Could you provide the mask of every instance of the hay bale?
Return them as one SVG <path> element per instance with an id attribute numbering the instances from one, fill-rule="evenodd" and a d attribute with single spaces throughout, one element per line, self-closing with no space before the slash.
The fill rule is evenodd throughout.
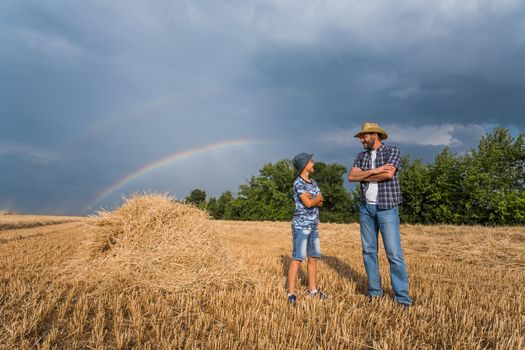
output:
<path id="1" fill-rule="evenodd" d="M 190 205 L 178 203 L 166 195 L 150 194 L 148 195 L 136 195 L 126 200 L 122 207 L 112 212 L 99 212 L 93 219 L 93 223 L 96 227 L 95 233 L 88 245 L 89 254 L 81 265 L 77 263 L 76 274 L 83 279 L 89 279 L 99 284 L 120 284 L 128 287 L 136 286 L 173 291 L 194 291 L 205 288 L 226 286 L 243 281 L 240 272 L 225 249 L 214 229 L 207 213 Z"/>

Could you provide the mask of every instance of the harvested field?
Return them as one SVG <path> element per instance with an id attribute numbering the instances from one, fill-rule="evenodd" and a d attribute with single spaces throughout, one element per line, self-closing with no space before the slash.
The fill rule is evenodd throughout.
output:
<path id="1" fill-rule="evenodd" d="M 358 225 L 321 224 L 320 230 L 323 258 L 319 267 L 319 284 L 331 297 L 324 301 L 306 299 L 306 271 L 303 265 L 299 277 L 299 298 L 297 308 L 293 309 L 286 304 L 286 272 L 290 262 L 291 234 L 289 223 L 211 221 L 193 208 L 171 207 L 158 198 L 149 203 L 152 211 L 148 213 L 143 202 L 139 213 L 129 209 L 97 218 L 18 230 L 0 231 L 0 349 L 98 348 L 119 349 L 139 348 L 164 349 L 184 348 L 291 349 L 323 348 L 328 349 L 519 349 L 525 346 L 525 229 L 441 226 L 402 226 L 402 236 L 415 305 L 406 312 L 392 301 L 386 258 L 381 251 L 381 269 L 387 296 L 371 303 L 365 296 L 366 280 L 361 255 Z"/>
<path id="2" fill-rule="evenodd" d="M 31 215 L 20 215 L 2 214 L 0 217 L 0 232 L 2 231 L 18 229 L 29 228 L 44 226 L 76 221 L 84 219 L 80 217 L 64 216 L 53 216 Z"/>

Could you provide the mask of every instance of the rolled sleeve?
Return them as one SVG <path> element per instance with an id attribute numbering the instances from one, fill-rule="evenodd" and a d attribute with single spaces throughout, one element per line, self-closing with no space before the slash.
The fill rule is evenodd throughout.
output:
<path id="1" fill-rule="evenodd" d="M 387 158 L 386 164 L 391 164 L 397 169 L 399 169 L 400 168 L 401 158 L 400 152 L 398 148 L 396 147 L 391 147 L 389 154 Z"/>
<path id="2" fill-rule="evenodd" d="M 362 170 L 363 170 L 363 153 L 360 153 L 355 159 L 352 167 L 354 168 L 358 168 Z"/>
<path id="3" fill-rule="evenodd" d="M 306 186 L 301 182 L 297 182 L 294 184 L 296 193 L 300 195 L 301 194 L 308 192 Z"/>

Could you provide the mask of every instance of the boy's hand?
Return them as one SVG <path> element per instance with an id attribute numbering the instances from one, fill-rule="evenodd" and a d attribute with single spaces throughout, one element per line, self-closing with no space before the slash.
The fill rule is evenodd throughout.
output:
<path id="1" fill-rule="evenodd" d="M 317 205 L 318 207 L 322 207 L 324 204 L 324 198 L 322 194 L 323 193 L 319 193 L 317 196 L 318 203 Z"/>

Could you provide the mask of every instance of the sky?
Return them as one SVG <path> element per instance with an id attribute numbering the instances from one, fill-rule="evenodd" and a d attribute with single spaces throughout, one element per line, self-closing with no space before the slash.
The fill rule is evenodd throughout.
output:
<path id="1" fill-rule="evenodd" d="M 299 152 L 314 153 L 317 161 L 342 163 L 349 169 L 362 146 L 353 136 L 364 121 L 378 122 L 390 135 L 386 142 L 398 146 L 403 154 L 429 162 L 446 146 L 460 154 L 475 148 L 480 138 L 495 127 L 506 127 L 515 136 L 525 131 L 525 3 L 512 0 L 379 1 L 375 0 L 276 1 L 226 0 L 201 1 L 135 0 L 36 1 L 2 0 L 0 10 L 0 209 L 26 213 L 83 215 L 118 206 L 123 197 L 135 192 L 163 192 L 182 200 L 192 189 L 199 188 L 216 197 L 226 190 L 236 193 L 239 185 L 257 174 L 264 164 L 292 158 Z"/>

